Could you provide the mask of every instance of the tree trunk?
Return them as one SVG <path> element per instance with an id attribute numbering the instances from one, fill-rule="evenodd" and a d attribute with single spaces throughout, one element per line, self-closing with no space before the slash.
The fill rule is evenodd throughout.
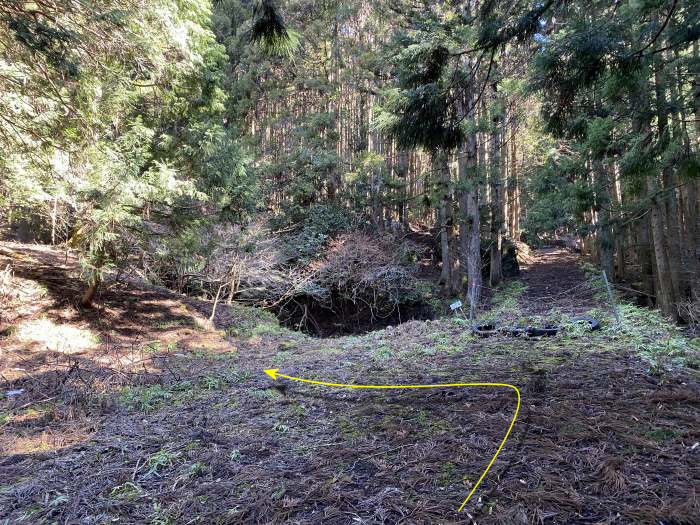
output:
<path id="1" fill-rule="evenodd" d="M 698 184 L 696 179 L 687 183 L 684 188 L 684 203 L 687 227 L 684 242 L 687 252 L 687 268 L 688 282 L 690 289 L 691 299 L 700 301 L 700 263 L 698 250 L 700 247 L 700 221 L 698 213 Z"/>
<path id="2" fill-rule="evenodd" d="M 400 194 L 396 204 L 397 210 L 398 220 L 401 225 L 402 229 L 407 230 L 408 224 L 406 211 L 407 201 L 407 188 L 409 164 L 408 153 L 404 150 L 398 150 L 397 155 L 396 172 L 397 178 L 401 181 Z"/>
<path id="3" fill-rule="evenodd" d="M 654 265 L 652 256 L 650 232 L 650 219 L 646 216 L 641 218 L 637 226 L 637 241 L 638 247 L 637 252 L 641 275 L 642 283 L 642 290 L 646 295 L 646 301 L 648 306 L 653 306 L 652 298 L 655 297 L 655 291 L 656 289 L 654 275 Z"/>
<path id="4" fill-rule="evenodd" d="M 58 198 L 54 197 L 53 201 L 51 217 L 51 244 L 54 245 L 56 244 L 56 236 L 57 214 L 57 206 Z"/>
<path id="5" fill-rule="evenodd" d="M 688 226 L 688 236 L 687 240 L 689 251 L 689 268 L 691 292 L 691 296 L 695 301 L 700 301 L 700 224 L 699 217 L 700 185 L 696 178 L 687 183 L 685 200 Z M 694 91 L 693 95 L 694 111 L 695 143 L 693 149 L 696 156 L 700 157 L 700 57 L 698 51 L 698 41 L 693 41 L 694 75 Z"/>
<path id="6" fill-rule="evenodd" d="M 370 188 L 371 210 L 372 221 L 374 226 L 377 230 L 383 230 L 384 225 L 381 201 L 382 184 L 381 171 L 378 166 L 375 166 L 373 162 L 370 166 Z M 367 136 L 368 140 L 367 146 L 369 154 L 378 149 L 378 138 L 375 131 L 369 131 Z M 373 117 L 373 109 L 372 102 L 370 99 L 370 105 L 369 120 L 371 121 Z"/>
<path id="7" fill-rule="evenodd" d="M 90 282 L 87 288 L 83 294 L 80 300 L 80 305 L 84 307 L 91 307 L 95 296 L 100 284 L 101 280 L 100 276 L 99 271 L 94 271 Z"/>
<path id="8" fill-rule="evenodd" d="M 675 298 L 681 298 L 683 286 L 680 269 L 681 267 L 679 217 L 675 175 L 672 166 L 663 166 L 662 171 L 663 192 L 658 197 L 665 209 L 663 213 L 667 230 L 666 240 L 671 281 L 673 286 L 673 294 Z M 654 71 L 657 117 L 660 141 L 660 145 L 663 149 L 668 146 L 670 141 L 670 131 L 668 125 L 669 110 L 666 97 L 666 85 L 665 76 L 662 70 L 663 65 L 661 59 L 657 58 L 654 64 Z"/>
<path id="9" fill-rule="evenodd" d="M 480 297 L 482 282 L 480 244 L 480 221 L 477 164 L 477 146 L 475 133 L 470 133 L 467 137 L 466 146 L 463 153 L 460 157 L 458 167 L 461 190 L 460 201 L 461 220 L 460 227 L 460 241 L 462 260 L 466 262 L 468 285 L 468 295 L 470 306 L 470 319 L 475 319 Z"/>
<path id="10" fill-rule="evenodd" d="M 611 200 L 609 195 L 610 181 L 608 175 L 608 168 L 600 161 L 595 161 L 593 165 L 594 186 L 596 193 L 596 207 L 597 223 L 598 229 L 596 233 L 596 249 L 601 267 L 606 273 L 609 279 L 612 279 L 615 274 L 614 267 L 614 262 L 613 241 L 611 233 L 611 216 L 610 212 Z"/>
<path id="11" fill-rule="evenodd" d="M 646 176 L 646 193 L 650 199 L 650 218 L 651 234 L 654 257 L 652 261 L 656 271 L 655 293 L 657 306 L 668 316 L 677 319 L 674 290 L 668 256 L 668 250 L 666 236 L 666 207 L 660 190 L 660 185 L 656 173 Z M 633 124 L 633 131 L 644 137 L 651 137 L 651 116 L 643 110 L 636 114 Z M 633 104 L 638 108 L 646 108 L 650 107 L 649 95 L 645 86 L 640 86 L 633 98 Z M 640 71 L 642 79 L 648 71 Z"/>
<path id="12" fill-rule="evenodd" d="M 659 186 L 655 176 L 651 175 L 648 179 L 648 188 L 652 196 L 651 221 L 653 240 L 653 244 L 657 269 L 657 280 L 659 285 L 657 293 L 657 303 L 662 312 L 670 317 L 677 319 L 677 311 L 675 305 L 675 299 L 673 283 L 671 275 L 671 270 L 668 258 L 668 248 L 665 231 L 665 227 L 666 217 L 664 204 L 658 192 Z"/>
<path id="13" fill-rule="evenodd" d="M 697 200 L 697 183 L 696 179 L 681 181 L 676 177 L 677 182 L 683 182 L 678 190 L 679 202 L 678 211 L 680 256 L 681 260 L 681 294 L 678 299 L 687 297 L 692 299 L 696 294 L 699 267 L 696 251 L 697 241 L 696 232 L 698 225 Z M 682 95 L 683 87 L 683 72 L 678 49 L 675 49 L 673 58 L 676 63 L 676 76 L 669 84 L 672 102 L 670 110 L 672 122 L 673 139 L 677 144 L 681 144 L 685 152 L 692 155 L 692 151 L 687 126 L 687 115 Z M 695 121 L 695 125 L 700 127 L 700 122 Z"/>
<path id="14" fill-rule="evenodd" d="M 451 238 L 452 220 L 452 207 L 450 185 L 450 176 L 447 153 L 441 150 L 435 153 L 433 162 L 434 166 L 434 170 L 437 174 L 439 207 L 438 205 L 438 221 L 440 228 L 440 237 L 442 266 L 440 280 L 439 282 L 445 286 L 445 291 L 450 296 L 454 291 L 453 263 L 450 242 Z"/>
<path id="15" fill-rule="evenodd" d="M 467 272 L 468 297 L 470 306 L 470 319 L 476 319 L 476 311 L 479 303 L 482 284 L 480 242 L 479 180 L 477 160 L 477 138 L 475 130 L 467 135 L 464 147 L 458 154 L 458 176 L 460 191 L 460 259 Z M 458 117 L 467 118 L 466 112 L 473 104 L 473 93 L 468 90 L 458 109 Z"/>
<path id="16" fill-rule="evenodd" d="M 493 287 L 502 281 L 502 268 L 501 253 L 503 214 L 501 151 L 501 123 L 500 108 L 496 108 L 492 116 L 491 149 L 490 161 L 491 161 L 489 182 L 490 196 L 490 230 L 491 234 L 490 255 L 490 283 Z M 493 84 L 494 100 L 497 96 L 497 86 Z"/>
<path id="17" fill-rule="evenodd" d="M 516 129 L 517 125 L 516 121 L 512 121 L 510 131 L 510 160 L 509 183 L 509 199 L 510 205 L 509 232 L 513 241 L 517 240 L 519 235 L 519 223 L 518 219 L 519 213 L 519 183 L 518 178 L 517 155 Z"/>
<path id="18" fill-rule="evenodd" d="M 615 214 L 615 218 L 618 222 L 614 229 L 615 245 L 615 251 L 617 266 L 617 272 L 616 276 L 618 281 L 624 281 L 626 276 L 625 240 L 626 227 L 620 223 L 621 215 L 620 211 L 622 204 L 622 188 L 615 164 L 611 164 L 611 192 L 614 206 L 617 210 Z"/>

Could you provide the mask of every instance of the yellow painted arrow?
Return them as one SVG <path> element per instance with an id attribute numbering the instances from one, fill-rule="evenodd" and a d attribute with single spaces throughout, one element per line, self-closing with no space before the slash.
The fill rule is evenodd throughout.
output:
<path id="1" fill-rule="evenodd" d="M 521 402 L 521 396 L 517 387 L 509 384 L 485 382 L 421 385 L 369 385 L 347 384 L 339 384 L 327 382 L 323 382 L 299 378 L 278 373 L 279 369 L 268 369 L 264 371 L 275 381 L 279 377 L 283 377 L 289 379 L 308 383 L 338 387 L 357 388 L 384 389 L 423 388 L 457 387 L 460 386 L 495 386 L 511 388 L 517 393 L 517 406 L 512 420 L 504 438 L 485 470 L 467 497 L 457 511 L 460 512 L 469 500 L 484 478 L 504 445 L 513 427 L 518 414 Z"/>

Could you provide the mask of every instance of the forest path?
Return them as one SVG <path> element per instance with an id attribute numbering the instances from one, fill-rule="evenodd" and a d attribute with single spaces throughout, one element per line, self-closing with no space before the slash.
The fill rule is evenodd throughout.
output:
<path id="1" fill-rule="evenodd" d="M 96 308 L 85 310 L 74 305 L 81 286 L 66 255 L 51 248 L 1 243 L 0 270 L 9 264 L 14 272 L 0 304 L 0 414 L 0 523 L 40 522 L 83 523 L 308 523 L 314 525 L 378 524 L 675 523 L 696 523 L 700 508 L 694 489 L 700 482 L 697 464 L 700 436 L 700 373 L 697 368 L 659 368 L 640 358 L 638 350 L 664 353 L 700 347 L 676 334 L 649 312 L 640 312 L 620 331 L 607 311 L 596 310 L 603 327 L 595 332 L 565 330 L 553 337 L 474 336 L 467 321 L 457 315 L 431 321 L 411 321 L 363 335 L 321 339 L 280 327 L 272 314 L 235 305 L 222 305 L 213 330 L 205 321 L 212 304 L 165 291 L 124 282 L 105 285 Z M 493 308 L 500 315 L 537 324 L 535 317 L 577 313 L 596 304 L 591 277 L 577 265 L 581 258 L 559 250 L 536 251 L 522 276 L 497 288 Z M 389 390 L 338 389 L 280 379 L 274 383 L 263 371 L 269 367 L 299 378 L 346 384 L 425 384 L 485 381 L 517 385 L 523 400 L 511 435 L 477 492 L 460 514 L 456 512 L 504 436 L 517 404 L 513 392 L 491 387 Z"/>
<path id="2" fill-rule="evenodd" d="M 521 267 L 523 271 L 520 280 L 528 287 L 518 299 L 522 309 L 531 315 L 544 315 L 553 309 L 557 309 L 573 315 L 581 314 L 602 304 L 595 298 L 595 286 L 590 277 L 581 268 L 582 256 L 571 252 L 564 248 L 544 248 L 530 253 L 529 262 Z"/>

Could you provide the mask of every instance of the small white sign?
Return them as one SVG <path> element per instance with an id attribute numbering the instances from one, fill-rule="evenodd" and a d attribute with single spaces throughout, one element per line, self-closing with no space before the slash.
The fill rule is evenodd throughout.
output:
<path id="1" fill-rule="evenodd" d="M 462 302 L 459 300 L 457 300 L 457 301 L 451 304 L 450 305 L 451 310 L 453 311 L 461 307 L 462 307 Z"/>

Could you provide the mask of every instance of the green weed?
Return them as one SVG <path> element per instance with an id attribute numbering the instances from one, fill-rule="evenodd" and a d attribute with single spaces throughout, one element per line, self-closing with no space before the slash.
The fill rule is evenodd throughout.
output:
<path id="1" fill-rule="evenodd" d="M 142 496 L 144 492 L 139 486 L 131 482 L 127 482 L 125 483 L 114 487 L 110 493 L 110 497 L 118 499 L 125 499 L 131 501 L 138 498 Z"/>
<path id="2" fill-rule="evenodd" d="M 428 422 L 428 416 L 425 410 L 419 410 L 416 415 L 415 417 L 415 421 L 417 425 L 421 428 L 425 428 L 427 426 Z"/>
<path id="3" fill-rule="evenodd" d="M 227 385 L 227 381 L 223 378 L 219 376 L 205 376 L 200 381 L 203 387 L 207 390 L 218 390 L 223 388 Z"/>
<path id="4" fill-rule="evenodd" d="M 366 435 L 366 430 L 355 420 L 349 417 L 340 417 L 338 420 L 338 427 L 341 433 L 346 437 L 350 439 L 357 439 L 362 437 Z"/>
<path id="5" fill-rule="evenodd" d="M 280 327 L 277 318 L 270 312 L 261 309 L 234 304 L 226 306 L 227 312 L 232 320 L 231 324 L 226 329 L 227 335 L 234 337 L 250 338 L 251 337 L 265 335 L 294 335 L 290 330 Z"/>
<path id="6" fill-rule="evenodd" d="M 154 341 L 147 344 L 147 345 L 143 347 L 142 351 L 146 353 L 157 353 L 161 352 L 161 342 L 159 341 Z"/>
<path id="7" fill-rule="evenodd" d="M 281 393 L 274 389 L 268 388 L 266 389 L 254 389 L 250 390 L 250 394 L 254 397 L 259 399 L 268 400 L 277 400 L 283 397 Z"/>
<path id="8" fill-rule="evenodd" d="M 372 353 L 372 359 L 382 361 L 389 359 L 393 353 L 391 348 L 386 344 L 382 344 L 376 348 Z"/>
<path id="9" fill-rule="evenodd" d="M 163 509 L 160 503 L 154 501 L 153 506 L 153 513 L 151 517 L 150 525 L 174 525 L 176 522 L 174 517 L 168 512 Z"/>
<path id="10" fill-rule="evenodd" d="M 484 322 L 493 322 L 506 319 L 513 319 L 521 316 L 521 309 L 519 303 L 520 296 L 527 290 L 527 286 L 521 281 L 517 280 L 507 281 L 496 288 L 494 296 L 491 301 L 491 309 L 484 314 L 483 319 Z"/>
<path id="11" fill-rule="evenodd" d="M 272 493 L 271 498 L 272 500 L 276 501 L 282 499 L 282 498 L 286 492 L 286 487 L 283 485 L 277 489 Z"/>
<path id="12" fill-rule="evenodd" d="M 25 510 L 24 510 L 22 514 L 19 518 L 19 522 L 27 521 L 31 523 L 31 519 L 38 513 L 42 512 L 43 508 L 38 505 L 32 505 Z"/>
<path id="13" fill-rule="evenodd" d="M 658 442 L 668 441 L 673 439 L 679 436 L 678 432 L 671 429 L 665 428 L 658 428 L 651 430 L 644 433 L 645 436 L 654 440 Z"/>
<path id="14" fill-rule="evenodd" d="M 180 453 L 175 453 L 162 449 L 161 450 L 147 459 L 144 466 L 148 469 L 146 473 L 147 476 L 158 474 L 162 469 L 173 466 L 174 460 L 180 456 Z"/>
<path id="15" fill-rule="evenodd" d="M 296 403 L 290 406 L 290 410 L 292 414 L 298 417 L 304 417 L 306 414 L 306 410 L 304 406 L 298 403 Z"/>
<path id="16" fill-rule="evenodd" d="M 619 308 L 621 321 L 619 325 L 615 322 L 608 323 L 602 332 L 611 339 L 633 350 L 649 361 L 655 367 L 692 365 L 700 350 L 700 345 L 696 345 L 694 341 L 684 336 L 677 326 L 663 316 L 660 312 L 623 303 Z"/>
<path id="17" fill-rule="evenodd" d="M 152 385 L 148 386 L 129 386 L 122 389 L 119 398 L 130 407 L 138 409 L 147 412 L 151 411 L 159 407 L 166 401 L 172 399 L 172 393 L 160 385 Z"/>
<path id="18" fill-rule="evenodd" d="M 69 501 L 69 497 L 65 495 L 59 494 L 49 501 L 48 506 L 48 507 L 52 508 L 53 507 L 57 507 L 66 503 Z"/>
<path id="19" fill-rule="evenodd" d="M 439 472 L 438 471 L 437 481 L 440 486 L 445 486 L 450 484 L 455 480 L 456 466 L 454 463 L 448 461 L 442 465 Z"/>
<path id="20" fill-rule="evenodd" d="M 234 370 L 236 371 L 229 372 L 227 376 L 230 383 L 237 384 L 246 383 L 250 381 L 253 377 L 253 373 L 248 370 Z"/>
<path id="21" fill-rule="evenodd" d="M 277 323 L 261 323 L 253 328 L 250 333 L 250 337 L 271 336 L 278 336 L 285 335 L 289 333 L 289 329 L 281 326 Z"/>
<path id="22" fill-rule="evenodd" d="M 197 461 L 196 463 L 192 464 L 188 469 L 187 475 L 190 479 L 198 476 L 202 474 L 206 471 L 206 465 Z"/>

